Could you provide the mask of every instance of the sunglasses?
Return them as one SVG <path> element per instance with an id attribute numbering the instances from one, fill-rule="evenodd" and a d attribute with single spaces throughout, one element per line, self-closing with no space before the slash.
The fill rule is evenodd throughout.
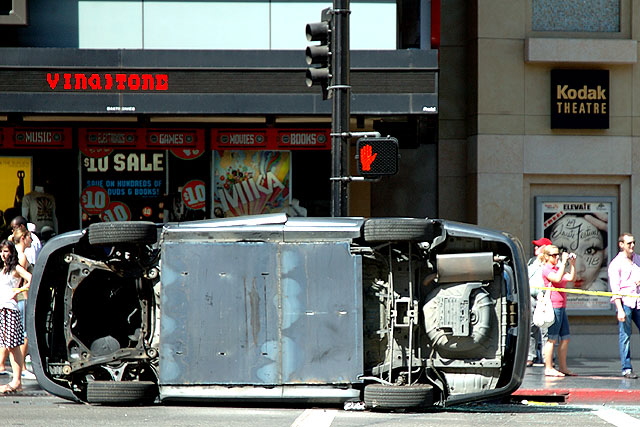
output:
<path id="1" fill-rule="evenodd" d="M 557 253 L 553 253 L 555 254 L 549 254 L 550 257 L 557 257 L 561 254 Z"/>

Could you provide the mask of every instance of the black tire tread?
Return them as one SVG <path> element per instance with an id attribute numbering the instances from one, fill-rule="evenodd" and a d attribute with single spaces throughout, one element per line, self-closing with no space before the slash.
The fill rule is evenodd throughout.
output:
<path id="1" fill-rule="evenodd" d="M 150 381 L 92 381 L 87 384 L 87 402 L 94 404 L 148 404 L 153 402 L 158 395 L 158 387 L 154 382 Z"/>
<path id="2" fill-rule="evenodd" d="M 374 409 L 399 409 L 429 406 L 433 405 L 433 387 L 427 384 L 423 384 L 400 386 L 393 386 L 378 384 L 368 384 L 364 390 L 364 400 L 366 407 Z"/>
<path id="3" fill-rule="evenodd" d="M 153 222 L 143 221 L 125 221 L 123 222 L 103 222 L 91 224 L 88 229 L 89 243 L 93 245 L 127 243 L 138 244 L 154 244 L 157 240 L 157 227 Z"/>
<path id="4" fill-rule="evenodd" d="M 419 218 L 370 218 L 364 224 L 364 237 L 366 242 L 401 241 L 430 241 L 434 238 L 433 224 L 431 220 Z"/>

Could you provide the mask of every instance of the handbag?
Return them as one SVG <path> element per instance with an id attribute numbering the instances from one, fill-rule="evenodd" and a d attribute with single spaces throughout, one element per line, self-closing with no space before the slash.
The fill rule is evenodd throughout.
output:
<path id="1" fill-rule="evenodd" d="M 536 306 L 534 310 L 533 317 L 533 324 L 541 328 L 547 328 L 552 325 L 555 321 L 555 316 L 551 300 L 550 291 L 544 291 L 539 294 Z"/>
<path id="2" fill-rule="evenodd" d="M 19 302 L 27 299 L 27 296 L 25 291 L 22 291 L 15 295 L 15 301 Z"/>

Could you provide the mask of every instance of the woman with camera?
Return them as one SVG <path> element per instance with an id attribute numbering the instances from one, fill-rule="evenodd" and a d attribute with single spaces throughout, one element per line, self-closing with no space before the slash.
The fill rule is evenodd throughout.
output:
<path id="1" fill-rule="evenodd" d="M 570 333 L 568 319 L 566 311 L 567 301 L 567 296 L 566 292 L 551 291 L 551 299 L 556 321 L 548 329 L 548 339 L 545 345 L 544 350 L 545 376 L 560 377 L 574 375 L 567 367 L 567 356 Z M 549 245 L 544 247 L 544 256 L 545 264 L 542 271 L 542 275 L 545 287 L 566 288 L 566 283 L 575 280 L 576 270 L 575 266 L 576 258 L 575 254 L 566 252 L 560 252 L 557 246 Z M 556 343 L 558 347 L 557 352 L 558 369 L 556 370 L 553 364 L 553 353 Z M 569 272 L 566 271 L 568 265 Z"/>

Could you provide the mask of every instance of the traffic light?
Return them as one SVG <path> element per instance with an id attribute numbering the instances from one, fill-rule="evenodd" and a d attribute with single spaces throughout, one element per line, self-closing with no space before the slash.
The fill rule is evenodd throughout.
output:
<path id="1" fill-rule="evenodd" d="M 311 66 L 306 70 L 306 83 L 308 87 L 312 87 L 315 83 L 321 85 L 323 98 L 325 100 L 329 98 L 328 86 L 330 86 L 332 77 L 332 56 L 333 56 L 331 39 L 333 31 L 332 26 L 332 8 L 327 8 L 322 11 L 320 22 L 306 24 L 306 36 L 308 41 L 319 41 L 320 45 L 314 45 L 306 47 L 306 63 Z"/>
<path id="2" fill-rule="evenodd" d="M 359 175 L 375 177 L 385 175 L 392 175 L 396 174 L 398 170 L 399 148 L 398 139 L 390 137 L 362 137 L 357 140 L 356 147 L 356 156 Z"/>

